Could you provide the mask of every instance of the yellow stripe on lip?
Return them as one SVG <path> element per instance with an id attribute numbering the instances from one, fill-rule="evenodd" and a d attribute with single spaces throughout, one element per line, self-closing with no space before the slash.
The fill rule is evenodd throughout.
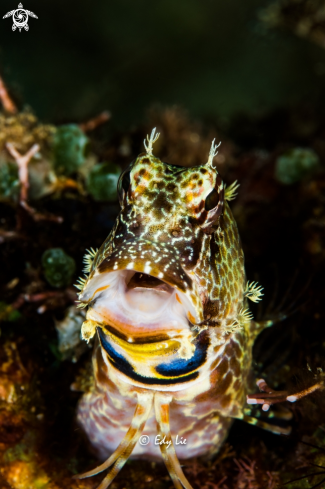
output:
<path id="1" fill-rule="evenodd" d="M 112 342 L 119 346 L 127 353 L 135 359 L 143 357 L 149 357 L 166 356 L 174 354 L 178 351 L 181 346 L 181 342 L 177 340 L 171 339 L 163 341 L 150 343 L 130 343 L 116 336 L 109 331 L 103 326 L 102 329 L 107 336 L 112 340 Z"/>

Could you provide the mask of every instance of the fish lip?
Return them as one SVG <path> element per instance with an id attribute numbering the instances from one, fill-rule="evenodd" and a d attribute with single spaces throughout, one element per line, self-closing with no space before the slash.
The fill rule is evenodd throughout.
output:
<path id="1" fill-rule="evenodd" d="M 147 332 L 141 336 L 132 336 L 132 342 L 128 341 L 128 336 L 113 326 L 108 324 L 104 325 L 99 326 L 105 331 L 108 331 L 110 335 L 118 338 L 130 344 L 152 344 L 167 341 L 171 339 L 177 339 L 177 337 L 171 338 L 166 334 L 155 335 L 151 335 Z"/>
<path id="2" fill-rule="evenodd" d="M 101 327 L 102 330 L 109 338 L 113 343 L 121 348 L 125 351 L 130 353 L 148 357 L 150 356 L 155 357 L 162 355 L 166 355 L 166 351 L 170 354 L 176 354 L 181 347 L 181 339 L 176 339 L 170 338 L 163 340 L 152 342 L 145 342 L 141 343 L 131 342 L 126 341 L 118 336 L 109 331 L 106 327 Z"/>
<path id="3" fill-rule="evenodd" d="M 100 343 L 103 350 L 103 358 L 106 364 L 115 368 L 118 373 L 127 383 L 148 389 L 156 389 L 164 391 L 171 391 L 183 389 L 185 385 L 196 380 L 199 380 L 200 372 L 206 361 L 210 343 L 209 336 L 205 330 L 202 336 L 194 341 L 194 349 L 190 348 L 189 355 L 185 356 L 183 351 L 181 354 L 182 347 L 181 343 L 170 341 L 169 344 L 163 345 L 159 342 L 155 343 L 156 348 L 152 349 L 153 344 L 141 345 L 132 345 L 128 344 L 126 349 L 122 345 L 114 344 L 111 338 L 107 338 L 105 330 L 100 327 L 97 330 Z M 141 369 L 141 366 L 146 367 L 150 371 Z"/>

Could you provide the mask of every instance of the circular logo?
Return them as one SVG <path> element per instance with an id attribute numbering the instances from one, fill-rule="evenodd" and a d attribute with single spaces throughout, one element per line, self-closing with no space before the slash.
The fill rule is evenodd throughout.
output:
<path id="1" fill-rule="evenodd" d="M 148 445 L 150 440 L 149 436 L 147 435 L 142 435 L 139 439 L 139 443 L 143 446 Z"/>
<path id="2" fill-rule="evenodd" d="M 27 24 L 28 20 L 28 15 L 25 9 L 18 9 L 14 12 L 13 17 L 13 21 L 15 25 L 19 28 L 23 27 Z"/>

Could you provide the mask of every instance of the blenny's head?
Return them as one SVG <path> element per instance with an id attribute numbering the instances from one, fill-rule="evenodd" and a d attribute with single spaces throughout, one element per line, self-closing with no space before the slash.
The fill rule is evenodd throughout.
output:
<path id="1" fill-rule="evenodd" d="M 121 176 L 118 185 L 121 209 L 112 232 L 96 254 L 87 256 L 89 276 L 81 281 L 79 299 L 82 305 L 88 305 L 87 320 L 83 326 L 83 336 L 87 339 L 94 335 L 97 327 L 102 347 L 106 352 L 110 363 L 136 383 L 163 386 L 187 382 L 198 377 L 198 371 L 206 361 L 209 339 L 207 328 L 220 325 L 221 308 L 216 304 L 215 286 L 218 281 L 215 256 L 218 251 L 215 241 L 211 239 L 218 231 L 224 206 L 224 192 L 223 183 L 212 163 L 217 149 L 213 141 L 207 163 L 201 166 L 186 168 L 164 163 L 152 155 L 152 145 L 157 137 L 154 129 L 146 146 L 146 153 L 141 154 Z M 237 305 L 242 299 L 242 290 L 234 297 Z"/>

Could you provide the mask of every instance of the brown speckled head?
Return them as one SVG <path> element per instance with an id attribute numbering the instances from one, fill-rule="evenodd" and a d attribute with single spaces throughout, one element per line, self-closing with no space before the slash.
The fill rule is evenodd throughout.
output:
<path id="1" fill-rule="evenodd" d="M 207 164 L 191 168 L 187 168 L 170 165 L 153 156 L 150 141 L 146 152 L 140 155 L 121 176 L 118 185 L 121 209 L 113 230 L 94 258 L 79 297 L 82 304 L 89 305 L 86 328 L 101 327 L 100 335 L 102 342 L 108 338 L 111 346 L 109 359 L 127 375 L 132 371 L 132 378 L 138 382 L 145 377 L 150 382 L 168 385 L 169 381 L 186 382 L 197 379 L 204 365 L 204 371 L 212 360 L 212 344 L 222 341 L 222 337 L 238 326 L 243 305 L 244 281 L 244 260 L 236 224 L 224 196 L 224 186 L 221 178 L 213 164 L 216 148 L 213 142 Z M 152 353 L 152 342 L 166 342 L 157 349 Z M 143 365 L 150 357 L 150 367 L 144 369 Z M 121 356 L 126 363 L 120 368 Z M 174 368 L 178 360 L 178 369 Z"/>

